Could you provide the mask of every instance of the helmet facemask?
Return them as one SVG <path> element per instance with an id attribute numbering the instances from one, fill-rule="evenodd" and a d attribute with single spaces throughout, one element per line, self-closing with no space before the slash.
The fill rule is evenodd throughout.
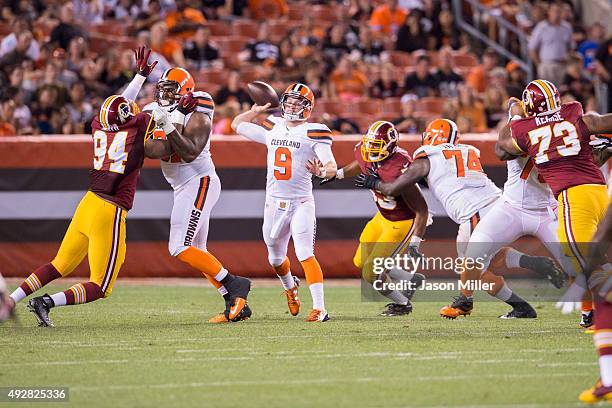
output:
<path id="1" fill-rule="evenodd" d="M 181 96 L 179 93 L 180 91 L 180 86 L 178 82 L 174 81 L 160 81 L 156 87 L 156 94 L 155 99 L 159 106 L 166 109 L 171 110 L 177 106 Z"/>
<path id="2" fill-rule="evenodd" d="M 298 94 L 284 93 L 281 98 L 280 104 L 281 112 L 281 116 L 285 119 L 291 121 L 302 121 L 307 119 L 310 115 L 310 110 L 312 109 L 311 102 L 303 96 Z"/>
<path id="3" fill-rule="evenodd" d="M 362 140 L 361 151 L 362 157 L 365 162 L 379 162 L 387 158 L 390 154 L 387 148 L 388 144 L 384 140 L 371 138 L 366 135 Z"/>

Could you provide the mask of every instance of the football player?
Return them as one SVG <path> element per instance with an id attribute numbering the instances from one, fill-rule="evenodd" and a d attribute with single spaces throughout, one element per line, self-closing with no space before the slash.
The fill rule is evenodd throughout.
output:
<path id="1" fill-rule="evenodd" d="M 373 271 L 372 264 L 374 259 L 392 256 L 396 253 L 406 252 L 418 256 L 418 250 L 426 229 L 429 214 L 427 204 L 418 187 L 415 184 L 398 196 L 386 196 L 375 190 L 371 190 L 378 210 L 374 217 L 367 223 L 359 238 L 359 245 L 353 259 L 354 265 L 361 270 L 363 279 L 372 284 L 377 279 Z M 375 172 L 383 181 L 392 181 L 409 168 L 413 158 L 406 151 L 398 146 L 399 134 L 392 123 L 385 121 L 375 121 L 361 140 L 355 147 L 354 154 L 355 160 L 339 170 L 334 178 L 322 180 L 322 184 L 336 179 L 351 178 L 361 173 Z M 392 300 L 380 315 L 386 316 L 408 315 L 412 310 L 411 298 L 415 290 L 400 291 L 380 291 L 380 293 Z M 412 287 L 416 288 L 424 278 L 423 274 L 413 274 L 394 267 L 386 275 L 395 282 L 412 282 Z M 316 169 L 321 166 L 315 162 L 309 168 Z"/>
<path id="2" fill-rule="evenodd" d="M 506 216 L 499 218 L 495 215 L 499 210 L 496 206 L 502 193 L 485 174 L 480 163 L 480 152 L 473 146 L 459 143 L 459 132 L 455 123 L 447 119 L 437 119 L 429 124 L 423 136 L 422 146 L 414 153 L 414 162 L 401 176 L 391 183 L 381 181 L 374 175 L 360 175 L 357 180 L 357 186 L 373 188 L 384 194 L 399 194 L 419 180 L 425 178 L 432 192 L 444 207 L 448 215 L 460 226 L 457 238 L 457 251 L 460 257 L 467 257 L 472 259 L 483 258 L 484 269 L 475 271 L 468 269 L 460 275 L 462 282 L 470 281 L 472 276 L 492 285 L 488 293 L 512 306 L 512 310 L 499 318 L 534 318 L 538 315 L 531 306 L 511 290 L 502 278 L 489 270 L 499 264 L 505 264 L 509 267 L 523 267 L 544 273 L 554 282 L 561 285 L 557 276 L 561 273 L 550 259 L 545 257 L 532 257 L 510 248 L 498 251 L 506 242 L 501 242 L 492 230 L 511 228 L 512 218 Z M 442 317 L 453 319 L 459 316 L 470 314 L 473 308 L 473 291 L 465 288 L 452 304 L 441 309 L 440 313 Z"/>
<path id="3" fill-rule="evenodd" d="M 148 64 L 149 52 L 143 47 L 135 51 L 137 74 L 123 94 L 110 96 L 103 102 L 98 114 L 92 121 L 92 133 L 94 145 L 93 168 L 90 172 L 90 183 L 89 190 L 79 203 L 56 256 L 51 262 L 38 268 L 11 294 L 11 300 L 18 302 L 57 278 L 68 276 L 88 255 L 90 270 L 90 281 L 76 284 L 65 291 L 32 298 L 28 303 L 28 308 L 36 317 L 40 326 L 54 326 L 48 315 L 52 307 L 87 303 L 109 296 L 125 257 L 126 248 L 125 237 L 125 221 L 128 210 L 132 207 L 134 195 L 145 155 L 145 140 L 152 132 L 154 127 L 152 115 L 139 112 L 138 106 L 133 102 L 146 79 L 157 63 Z"/>
<path id="4" fill-rule="evenodd" d="M 267 145 L 267 182 L 263 229 L 263 235 L 268 251 L 268 260 L 275 272 L 279 276 L 286 295 L 290 313 L 295 317 L 299 312 L 298 283 L 292 275 L 289 261 L 286 255 L 289 239 L 293 238 L 295 251 L 304 271 L 313 301 L 313 307 L 306 320 L 310 322 L 323 322 L 329 320 L 324 301 L 323 273 L 314 253 L 316 219 L 311 175 L 307 167 L 316 157 L 322 164 L 314 171 L 319 178 L 331 178 L 336 175 L 337 167 L 331 148 L 332 142 L 331 131 L 326 125 L 308 121 L 314 106 L 315 96 L 309 87 L 300 83 L 294 83 L 287 88 L 280 98 L 281 117 L 270 115 L 259 125 L 250 122 L 269 108 L 269 103 L 263 106 L 253 105 L 251 109 L 235 117 L 231 125 L 233 130 L 249 139 Z"/>
<path id="5" fill-rule="evenodd" d="M 210 140 L 214 108 L 213 99 L 208 93 L 194 90 L 196 85 L 194 80 L 186 69 L 174 67 L 165 71 L 157 84 L 155 101 L 145 106 L 144 111 L 152 111 L 157 127 L 154 139 L 147 143 L 147 153 L 152 157 L 159 158 L 164 176 L 174 190 L 174 195 L 169 242 L 169 251 L 171 255 L 199 270 L 218 290 L 225 300 L 225 310 L 208 321 L 212 323 L 221 323 L 246 319 L 252 314 L 246 300 L 250 289 L 250 281 L 243 277 L 232 275 L 207 249 L 207 244 L 210 216 L 212 210 L 220 196 L 221 184 L 210 154 Z"/>
<path id="6" fill-rule="evenodd" d="M 605 179 L 599 167 L 609 158 L 610 154 L 606 149 L 593 150 L 590 144 L 592 135 L 608 133 L 612 130 L 612 114 L 602 115 L 594 113 L 584 114 L 580 102 L 572 102 L 561 105 L 559 92 L 552 82 L 537 79 L 529 83 L 523 92 L 522 101 L 510 100 L 513 119 L 499 131 L 498 149 L 514 156 L 526 155 L 530 157 L 542 178 L 550 187 L 558 202 L 558 224 L 557 235 L 567 256 L 571 257 L 574 271 L 582 273 L 585 265 L 586 245 L 593 235 L 606 210 L 609 200 Z M 583 317 L 581 325 L 588 327 L 592 320 L 592 313 L 583 307 Z M 581 274 L 572 286 L 586 288 L 585 276 Z M 581 300 L 577 298 L 568 300 Z"/>

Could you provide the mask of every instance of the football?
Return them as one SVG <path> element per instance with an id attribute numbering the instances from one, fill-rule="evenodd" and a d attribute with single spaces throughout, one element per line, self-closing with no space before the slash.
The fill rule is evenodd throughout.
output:
<path id="1" fill-rule="evenodd" d="M 247 91 L 254 102 L 258 105 L 264 105 L 268 103 L 271 103 L 270 109 L 276 108 L 280 105 L 278 96 L 275 90 L 268 84 L 264 82 L 260 81 L 254 81 L 247 84 Z"/>

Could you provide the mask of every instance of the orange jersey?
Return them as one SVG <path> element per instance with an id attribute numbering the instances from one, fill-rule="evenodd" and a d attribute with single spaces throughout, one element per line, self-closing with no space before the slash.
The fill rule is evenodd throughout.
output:
<path id="1" fill-rule="evenodd" d="M 574 186 L 588 184 L 605 184 L 605 180 L 601 171 L 593 159 L 592 154 L 592 148 L 589 144 L 590 140 L 590 132 L 582 119 L 583 113 L 582 105 L 578 102 L 572 102 L 562 105 L 558 111 L 548 114 L 542 114 L 535 116 L 511 121 L 511 134 L 517 146 L 532 158 L 539 173 L 551 188 L 555 197 L 562 191 Z"/>

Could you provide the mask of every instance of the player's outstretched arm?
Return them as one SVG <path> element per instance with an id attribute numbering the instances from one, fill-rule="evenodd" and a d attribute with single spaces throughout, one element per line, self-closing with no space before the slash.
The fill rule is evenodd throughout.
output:
<path id="1" fill-rule="evenodd" d="M 402 194 L 402 197 L 405 203 L 415 212 L 416 216 L 414 222 L 414 227 L 415 229 L 413 235 L 420 239 L 424 236 L 426 230 L 429 213 L 427 204 L 420 190 L 416 185 L 409 186 Z"/>
<path id="2" fill-rule="evenodd" d="M 595 113 L 587 113 L 582 116 L 582 119 L 591 134 L 608 134 L 612 133 L 612 114 L 608 114 L 602 115 Z"/>
<path id="3" fill-rule="evenodd" d="M 525 117 L 525 111 L 522 102 L 518 99 L 514 97 L 510 97 L 507 103 L 508 107 L 508 123 L 501 128 L 495 147 L 495 154 L 499 159 L 504 161 L 513 159 L 523 154 L 523 153 L 517 146 L 512 137 L 510 124 L 513 120 Z"/>
<path id="4" fill-rule="evenodd" d="M 145 141 L 144 147 L 145 157 L 153 159 L 159 159 L 167 157 L 174 153 L 168 140 L 156 139 L 151 138 Z"/>
<path id="5" fill-rule="evenodd" d="M 357 177 L 356 182 L 357 187 L 372 189 L 376 190 L 386 195 L 393 196 L 399 196 L 401 195 L 417 182 L 428 175 L 430 168 L 430 163 L 428 157 L 423 157 L 414 161 L 405 172 L 392 182 L 381 182 L 376 175 L 366 175 L 362 174 Z"/>
<path id="6" fill-rule="evenodd" d="M 254 104 L 251 109 L 240 114 L 234 118 L 231 125 L 232 130 L 238 134 L 247 138 L 255 142 L 265 144 L 265 130 L 259 126 L 250 122 L 259 115 L 266 112 L 270 105 L 269 103 L 264 105 L 258 105 Z M 241 124 L 245 124 L 244 126 L 240 126 Z"/>
<path id="7" fill-rule="evenodd" d="M 133 50 L 136 64 L 136 74 L 122 94 L 126 98 L 132 100 L 136 99 L 146 79 L 157 65 L 158 61 L 153 61 L 150 65 L 148 61 L 151 51 L 149 48 L 148 50 L 143 46 Z"/>
<path id="8" fill-rule="evenodd" d="M 325 178 L 321 180 L 320 185 L 326 184 L 336 180 L 347 178 L 352 178 L 360 174 L 360 168 L 358 163 L 356 160 L 337 170 L 336 175 L 330 178 Z M 310 168 L 309 162 L 307 164 L 307 169 L 312 173 L 316 175 Z"/>

